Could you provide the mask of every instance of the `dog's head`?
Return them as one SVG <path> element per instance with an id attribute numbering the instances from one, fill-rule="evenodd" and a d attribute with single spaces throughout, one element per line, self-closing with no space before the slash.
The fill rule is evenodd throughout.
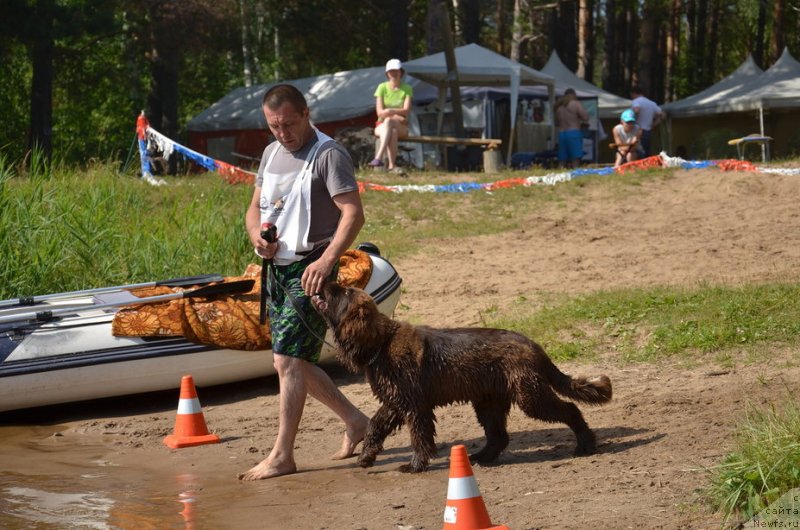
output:
<path id="1" fill-rule="evenodd" d="M 343 362 L 353 369 L 365 365 L 381 344 L 382 323 L 385 317 L 380 313 L 377 306 L 371 296 L 361 289 L 342 286 L 335 282 L 327 282 L 321 292 L 312 296 L 312 302 L 316 310 L 320 313 L 334 333 L 335 338 L 340 347 Z"/>
<path id="2" fill-rule="evenodd" d="M 344 322 L 365 321 L 371 321 L 378 310 L 371 296 L 364 291 L 354 287 L 345 287 L 335 282 L 327 282 L 320 293 L 315 294 L 312 298 L 314 306 L 327 322 L 332 329 L 337 330 Z"/>

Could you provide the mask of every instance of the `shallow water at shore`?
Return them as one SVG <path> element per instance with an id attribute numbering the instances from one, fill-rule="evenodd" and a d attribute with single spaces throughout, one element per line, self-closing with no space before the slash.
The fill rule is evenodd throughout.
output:
<path id="1" fill-rule="evenodd" d="M 62 434 L 63 425 L 47 426 L 0 426 L 0 452 L 0 527 L 9 529 L 52 528 L 189 528 L 193 520 L 194 504 L 197 499 L 195 489 L 201 486 L 193 475 L 173 475 L 167 471 L 161 476 L 153 476 L 141 469 L 127 465 L 125 459 L 113 454 L 103 440 Z"/>

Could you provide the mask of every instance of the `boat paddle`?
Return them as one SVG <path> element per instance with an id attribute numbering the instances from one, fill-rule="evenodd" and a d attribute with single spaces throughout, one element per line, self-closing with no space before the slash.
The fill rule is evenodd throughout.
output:
<path id="1" fill-rule="evenodd" d="M 46 295 L 22 297 L 17 299 L 13 299 L 0 301 L 0 308 L 4 308 L 14 306 L 31 306 L 46 301 L 72 298 L 89 295 L 135 289 L 161 286 L 172 287 L 186 287 L 196 285 L 206 285 L 211 283 L 224 281 L 224 276 L 217 274 L 207 274 L 205 275 L 191 276 L 153 282 L 142 283 L 91 289 L 79 291 L 47 294 Z"/>
<path id="2" fill-rule="evenodd" d="M 6 316 L 0 316 L 0 324 L 11 322 L 30 321 L 47 322 L 60 315 L 75 313 L 81 311 L 101 309 L 131 305 L 138 305 L 185 298 L 208 297 L 218 295 L 227 295 L 238 294 L 250 291 L 255 284 L 255 280 L 248 279 L 205 286 L 193 290 L 141 298 L 136 300 L 129 300 L 118 302 L 112 302 L 89 306 L 66 307 L 36 312 L 22 313 Z"/>

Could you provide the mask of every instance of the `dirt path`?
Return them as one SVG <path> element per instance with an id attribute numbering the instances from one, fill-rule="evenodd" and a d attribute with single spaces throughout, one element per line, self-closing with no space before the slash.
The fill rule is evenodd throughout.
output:
<path id="1" fill-rule="evenodd" d="M 335 463 L 328 458 L 338 447 L 342 426 L 320 404 L 309 400 L 296 445 L 301 474 L 253 484 L 238 483 L 236 473 L 253 465 L 267 453 L 276 431 L 277 389 L 274 379 L 201 392 L 207 423 L 223 440 L 223 444 L 170 452 L 160 444 L 174 424 L 174 402 L 150 404 L 129 416 L 76 420 L 54 439 L 46 428 L 37 430 L 37 438 L 19 438 L 18 454 L 34 449 L 53 458 L 3 461 L 5 468 L 29 475 L 63 473 L 80 466 L 80 484 L 102 484 L 116 501 L 109 520 L 123 529 L 170 521 L 171 527 L 221 528 L 441 529 L 448 482 L 448 449 L 458 442 L 474 447 L 482 437 L 469 407 L 441 409 L 437 429 L 440 455 L 430 472 L 409 477 L 395 471 L 410 456 L 406 430 L 392 436 L 374 468 L 362 470 L 351 461 Z M 522 295 L 535 303 L 546 293 L 581 293 L 633 285 L 692 284 L 703 281 L 730 283 L 800 278 L 800 177 L 704 171 L 680 171 L 672 177 L 647 179 L 634 194 L 597 183 L 587 185 L 581 198 L 530 213 L 526 230 L 493 237 L 439 242 L 425 253 L 436 256 L 435 263 L 407 258 L 394 262 L 405 282 L 398 318 L 434 325 L 476 325 L 489 307 L 508 308 Z M 496 466 L 473 468 L 492 521 L 517 530 L 539 528 L 716 528 L 721 520 L 700 503 L 696 491 L 707 483 L 705 468 L 716 464 L 732 445 L 732 431 L 747 403 L 778 402 L 799 389 L 800 373 L 794 352 L 776 345 L 770 366 L 737 362 L 731 367 L 708 361 L 623 365 L 610 352 L 595 364 L 560 364 L 568 373 L 607 374 L 614 383 L 615 400 L 601 408 L 581 407 L 600 442 L 597 456 L 572 458 L 574 439 L 566 427 L 535 422 L 514 411 L 510 422 L 511 444 Z M 331 368 L 343 391 L 368 413 L 377 407 L 363 380 Z"/>

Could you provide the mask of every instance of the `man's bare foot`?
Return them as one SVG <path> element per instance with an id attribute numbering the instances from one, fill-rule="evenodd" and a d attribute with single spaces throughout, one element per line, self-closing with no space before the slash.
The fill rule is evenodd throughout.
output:
<path id="1" fill-rule="evenodd" d="M 238 479 L 245 481 L 252 481 L 266 479 L 296 473 L 297 471 L 296 465 L 292 462 L 282 465 L 272 464 L 267 458 L 249 470 L 238 475 Z"/>
<path id="2" fill-rule="evenodd" d="M 332 456 L 332 460 L 339 460 L 349 458 L 355 455 L 355 450 L 358 444 L 362 442 L 366 434 L 369 419 L 364 415 L 362 420 L 358 422 L 357 427 L 347 430 L 344 435 L 341 449 L 337 453 Z"/>

